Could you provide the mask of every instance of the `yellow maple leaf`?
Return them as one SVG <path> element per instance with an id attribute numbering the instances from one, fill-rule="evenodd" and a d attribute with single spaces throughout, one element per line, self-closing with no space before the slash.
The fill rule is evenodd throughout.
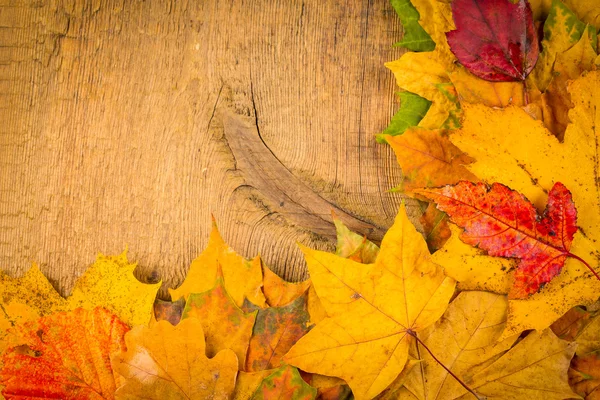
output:
<path id="1" fill-rule="evenodd" d="M 194 318 L 183 320 L 175 327 L 166 321 L 160 321 L 151 327 L 136 326 L 125 335 L 127 351 L 120 354 L 115 358 L 116 369 L 125 379 L 125 383 L 116 391 L 116 397 L 123 399 L 195 399 L 199 400 L 210 399 L 229 399 L 234 389 L 238 363 L 235 353 L 230 349 L 223 350 L 210 359 L 206 357 L 204 333 L 200 322 Z"/>
<path id="2" fill-rule="evenodd" d="M 541 332 L 531 331 L 523 340 L 497 360 L 483 370 L 478 372 L 465 382 L 471 389 L 484 398 L 501 398 L 505 400 L 538 399 L 559 400 L 578 397 L 571 389 L 567 380 L 567 371 L 577 345 L 558 339 L 550 329 Z M 472 395 L 468 394 L 460 397 L 460 399 L 472 399 Z"/>
<path id="3" fill-rule="evenodd" d="M 600 149 L 599 145 L 600 107 L 600 72 L 589 72 L 573 82 L 569 88 L 574 106 L 569 115 L 573 123 L 568 126 L 563 144 L 550 134 L 539 121 L 532 120 L 522 109 L 511 107 L 498 110 L 479 105 L 465 105 L 463 128 L 452 133 L 451 141 L 466 153 L 477 161 L 467 167 L 477 176 L 488 183 L 500 182 L 522 193 L 540 209 L 545 205 L 548 191 L 555 182 L 562 182 L 572 193 L 578 212 L 578 225 L 581 229 L 575 236 L 571 252 L 586 260 L 592 267 L 598 268 L 600 253 L 600 202 L 599 169 Z M 580 261 L 568 258 L 560 275 L 550 282 L 538 293 L 525 300 L 510 300 L 507 336 L 527 329 L 544 329 L 575 305 L 587 305 L 596 301 L 600 292 L 600 284 Z"/>
<path id="4" fill-rule="evenodd" d="M 341 378 L 347 382 L 357 399 L 372 398 L 385 389 L 402 371 L 407 361 L 409 344 L 413 335 L 435 322 L 444 312 L 455 287 L 455 281 L 444 275 L 442 268 L 432 262 L 425 241 L 408 219 L 403 204 L 393 225 L 383 239 L 381 249 L 374 264 L 361 264 L 332 254 L 303 248 L 314 286 L 330 317 L 321 321 L 289 351 L 284 360 L 306 371 Z"/>
<path id="5" fill-rule="evenodd" d="M 162 283 L 146 284 L 138 281 L 133 274 L 136 264 L 129 263 L 125 252 L 118 256 L 110 256 L 98 255 L 96 261 L 76 282 L 71 296 L 67 298 L 67 307 L 71 310 L 79 307 L 90 310 L 98 306 L 104 307 L 110 310 L 129 326 L 149 324 L 153 316 L 153 306 L 156 294 Z"/>
<path id="6" fill-rule="evenodd" d="M 222 269 L 225 287 L 238 306 L 242 306 L 245 297 L 254 304 L 260 307 L 266 307 L 266 302 L 262 289 L 262 268 L 260 258 L 256 257 L 250 262 L 239 255 L 224 242 L 213 219 L 213 225 L 207 248 L 193 261 L 182 285 L 175 289 L 169 289 L 172 299 L 183 297 L 187 298 L 191 293 L 200 293 L 211 289 L 217 277 L 217 272 L 219 265 Z"/>
<path id="7" fill-rule="evenodd" d="M 447 42 L 446 33 L 455 29 L 450 1 L 430 0 L 411 0 L 411 2 L 420 14 L 419 23 L 437 45 L 433 52 L 436 56 L 437 60 L 443 64 L 447 70 L 450 70 L 455 57 L 451 51 Z"/>
<path id="8" fill-rule="evenodd" d="M 506 296 L 477 291 L 460 292 L 452 302 L 441 319 L 419 337 L 438 359 L 438 360 L 464 381 L 492 363 L 509 349 L 517 339 L 517 334 L 502 341 L 498 341 L 504 330 L 506 322 L 508 304 Z M 404 382 L 404 386 L 418 398 L 435 399 L 456 399 L 468 391 L 421 347 L 419 356 L 423 361 L 413 369 Z"/>
<path id="9" fill-rule="evenodd" d="M 224 285 L 223 280 L 219 272 L 219 277 L 213 283 L 213 288 L 203 293 L 194 293 L 189 296 L 181 320 L 188 318 L 197 318 L 201 321 L 201 325 L 206 338 L 206 354 L 210 357 L 225 349 L 232 349 L 237 356 L 240 371 L 244 368 L 252 331 L 257 315 L 257 311 L 246 313 L 238 307 L 228 293 Z"/>

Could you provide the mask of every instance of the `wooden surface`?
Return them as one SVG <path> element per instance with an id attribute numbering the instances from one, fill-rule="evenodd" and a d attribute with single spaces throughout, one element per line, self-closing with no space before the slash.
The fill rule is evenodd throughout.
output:
<path id="1" fill-rule="evenodd" d="M 397 106 L 392 75 L 382 64 L 399 57 L 400 51 L 390 46 L 401 37 L 402 29 L 387 0 L 285 0 L 202 0 L 198 1 L 70 0 L 0 0 L 0 267 L 14 276 L 21 275 L 35 260 L 62 294 L 69 293 L 76 278 L 94 261 L 96 253 L 119 254 L 128 245 L 130 259 L 138 262 L 137 275 L 143 279 L 161 277 L 170 288 L 182 282 L 191 261 L 206 246 L 212 212 L 226 241 L 247 258 L 259 253 L 274 270 L 293 281 L 307 276 L 296 241 L 316 248 L 332 249 L 334 231 L 329 213 L 333 208 L 349 226 L 377 241 L 391 223 L 401 198 L 385 191 L 400 182 L 401 173 L 389 147 L 375 143 L 374 134 L 384 129 Z"/>

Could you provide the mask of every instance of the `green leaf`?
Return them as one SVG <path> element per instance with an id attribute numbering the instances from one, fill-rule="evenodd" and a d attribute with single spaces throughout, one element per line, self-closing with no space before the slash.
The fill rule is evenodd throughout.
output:
<path id="1" fill-rule="evenodd" d="M 394 136 L 402 134 L 409 128 L 417 125 L 423 118 L 425 116 L 431 105 L 430 101 L 416 94 L 406 91 L 398 93 L 401 105 L 399 109 L 393 117 L 389 125 L 382 133 L 377 135 L 376 138 L 379 143 L 385 143 L 385 139 L 383 139 L 383 135 L 389 135 Z"/>
<path id="2" fill-rule="evenodd" d="M 252 400 L 280 399 L 301 400 L 312 400 L 316 398 L 317 390 L 306 383 L 302 378 L 296 368 L 288 365 L 283 365 L 270 375 L 264 379 L 254 394 Z"/>
<path id="3" fill-rule="evenodd" d="M 404 47 L 412 51 L 432 51 L 435 47 L 435 43 L 418 22 L 420 17 L 419 13 L 409 0 L 390 0 L 391 4 L 400 18 L 404 31 L 404 36 L 402 40 L 393 45 Z"/>

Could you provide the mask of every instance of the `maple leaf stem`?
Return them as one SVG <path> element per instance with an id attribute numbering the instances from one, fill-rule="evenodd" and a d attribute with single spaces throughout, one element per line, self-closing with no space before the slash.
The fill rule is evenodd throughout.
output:
<path id="1" fill-rule="evenodd" d="M 598 280 L 600 280 L 600 276 L 598 274 L 585 260 L 578 256 L 569 252 L 568 254 L 567 252 L 567 256 L 575 259 L 579 261 L 585 265 L 594 275 Z"/>
<path id="2" fill-rule="evenodd" d="M 480 397 L 470 388 L 456 375 L 443 364 L 432 352 L 425 344 L 422 340 L 418 338 L 417 333 L 409 329 L 409 330 L 405 331 L 414 338 L 417 342 L 417 350 L 418 348 L 418 344 L 422 345 L 436 362 L 443 368 L 462 386 L 469 392 L 477 399 L 480 400 Z"/>

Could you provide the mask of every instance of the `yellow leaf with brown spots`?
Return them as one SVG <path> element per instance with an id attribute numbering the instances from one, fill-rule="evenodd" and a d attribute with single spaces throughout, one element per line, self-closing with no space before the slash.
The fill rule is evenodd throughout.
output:
<path id="1" fill-rule="evenodd" d="M 600 255 L 600 184 L 600 73 L 593 70 L 572 82 L 569 88 L 574 108 L 568 113 L 572 122 L 567 128 L 563 144 L 559 141 L 538 121 L 534 121 L 520 108 L 493 109 L 479 105 L 464 105 L 463 127 L 451 134 L 450 139 L 460 149 L 476 160 L 468 169 L 485 182 L 499 182 L 523 194 L 540 209 L 546 204 L 548 192 L 555 182 L 561 182 L 571 191 L 577 208 L 579 230 L 575 236 L 570 252 L 582 258 L 593 268 L 598 270 Z M 596 301 L 600 292 L 600 283 L 579 260 L 568 258 L 560 274 L 550 282 L 539 292 L 524 300 L 510 300 L 509 305 L 509 315 L 506 335 L 511 335 L 527 329 L 545 329 L 575 305 L 588 305 Z"/>
<path id="2" fill-rule="evenodd" d="M 150 284 L 144 284 L 136 279 L 133 272 L 137 265 L 129 263 L 125 252 L 118 256 L 110 256 L 98 255 L 96 261 L 76 282 L 71 296 L 67 298 L 69 308 L 74 309 L 79 307 L 90 310 L 98 306 L 104 307 L 116 314 L 122 321 L 131 326 L 148 324 L 153 316 L 153 307 L 157 292 L 162 283 Z"/>

